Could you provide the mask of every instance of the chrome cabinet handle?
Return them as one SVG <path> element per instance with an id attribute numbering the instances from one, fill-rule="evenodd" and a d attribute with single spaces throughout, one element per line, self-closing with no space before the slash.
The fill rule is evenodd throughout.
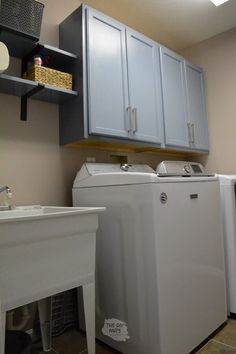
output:
<path id="1" fill-rule="evenodd" d="M 191 124 L 192 138 L 192 142 L 194 145 L 195 141 L 195 128 L 194 124 Z"/>
<path id="2" fill-rule="evenodd" d="M 127 114 L 127 120 L 126 118 L 127 124 L 127 129 L 128 133 L 131 132 L 132 128 L 132 119 L 131 114 L 132 116 L 131 107 L 132 106 L 128 106 L 126 110 Z"/>
<path id="3" fill-rule="evenodd" d="M 191 124 L 189 123 L 187 123 L 188 133 L 189 141 L 190 145 L 192 143 L 191 130 Z"/>
<path id="4" fill-rule="evenodd" d="M 137 112 L 137 108 L 133 108 L 132 111 L 132 131 L 133 133 L 137 132 L 138 128 Z"/>

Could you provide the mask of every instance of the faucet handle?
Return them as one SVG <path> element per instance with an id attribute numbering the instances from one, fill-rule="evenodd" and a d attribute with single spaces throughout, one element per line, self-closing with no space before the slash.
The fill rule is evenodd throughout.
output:
<path id="1" fill-rule="evenodd" d="M 4 192 L 5 190 L 6 192 L 4 203 L 4 206 L 8 208 L 8 209 L 12 209 L 12 194 L 11 189 L 7 186 L 2 186 L 4 187 L 0 187 L 0 193 Z"/>

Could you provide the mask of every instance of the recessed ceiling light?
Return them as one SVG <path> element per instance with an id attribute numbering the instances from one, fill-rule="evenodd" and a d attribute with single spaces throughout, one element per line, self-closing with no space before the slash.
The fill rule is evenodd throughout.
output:
<path id="1" fill-rule="evenodd" d="M 211 0 L 214 5 L 217 6 L 218 6 L 230 0 Z"/>

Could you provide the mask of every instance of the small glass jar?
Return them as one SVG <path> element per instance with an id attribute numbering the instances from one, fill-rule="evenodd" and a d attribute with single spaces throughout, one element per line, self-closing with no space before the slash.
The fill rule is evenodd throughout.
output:
<path id="1" fill-rule="evenodd" d="M 42 59 L 40 55 L 35 55 L 34 58 L 34 65 L 41 66 L 42 66 Z"/>

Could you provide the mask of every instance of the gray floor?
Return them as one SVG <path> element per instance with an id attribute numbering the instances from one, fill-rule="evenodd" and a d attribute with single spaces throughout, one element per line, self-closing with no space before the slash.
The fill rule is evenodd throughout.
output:
<path id="1" fill-rule="evenodd" d="M 236 354 L 236 321 L 230 319 L 224 328 L 219 331 L 214 337 L 197 352 L 197 354 Z M 53 354 L 87 354 L 86 345 L 86 338 L 84 333 L 74 330 L 70 330 L 65 333 L 53 339 L 53 350 L 46 353 Z M 99 342 L 96 346 L 96 354 L 117 354 L 118 352 L 106 346 Z M 37 353 L 43 354 L 43 351 L 37 351 Z M 149 354 L 148 352 L 143 354 Z"/>
<path id="2" fill-rule="evenodd" d="M 86 337 L 84 333 L 74 329 L 66 331 L 64 334 L 53 338 L 53 350 L 49 352 L 44 353 L 53 354 L 87 354 L 87 349 Z M 96 347 L 96 354 L 117 354 L 118 352 L 114 350 L 99 342 L 97 342 Z M 41 347 L 40 341 L 38 344 L 34 344 L 33 354 L 44 354 Z"/>

